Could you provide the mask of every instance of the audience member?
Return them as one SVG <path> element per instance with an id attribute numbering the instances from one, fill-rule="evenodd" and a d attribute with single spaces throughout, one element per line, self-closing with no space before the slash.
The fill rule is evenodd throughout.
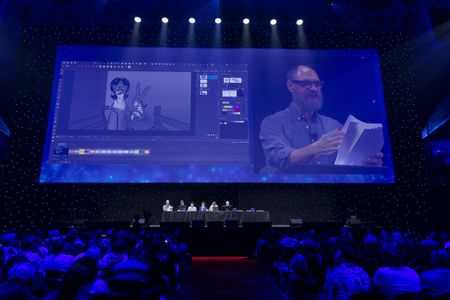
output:
<path id="1" fill-rule="evenodd" d="M 382 250 L 382 256 L 385 266 L 378 269 L 375 274 L 373 281 L 376 287 L 385 295 L 390 299 L 401 294 L 421 291 L 421 283 L 420 278 L 416 271 L 406 266 L 404 263 L 397 245 L 393 244 L 386 244 Z"/>
<path id="2" fill-rule="evenodd" d="M 427 294 L 434 297 L 446 293 L 450 293 L 450 262 L 448 253 L 443 249 L 434 250 L 431 256 L 432 270 L 422 272 L 421 276 L 422 280 L 422 287 Z"/>
<path id="3" fill-rule="evenodd" d="M 105 281 L 97 277 L 98 275 L 98 268 L 95 259 L 88 257 L 83 257 L 74 263 L 67 271 L 64 275 L 60 290 L 52 293 L 47 296 L 44 300 L 62 299 L 60 300 L 83 299 L 89 299 L 94 295 L 106 295 L 111 293 Z"/>
<path id="4" fill-rule="evenodd" d="M 48 255 L 44 257 L 43 261 L 40 265 L 39 270 L 42 271 L 56 270 L 65 272 L 75 261 L 75 257 L 71 255 L 66 253 L 67 252 L 64 246 L 64 236 L 60 236 L 58 237 L 54 237 L 47 243 L 49 251 Z"/>
<path id="5" fill-rule="evenodd" d="M 112 270 L 113 267 L 117 264 L 128 260 L 128 257 L 126 253 L 126 244 L 124 240 L 120 238 L 116 238 L 111 248 L 98 262 L 98 266 L 101 270 L 106 271 Z"/>
<path id="6" fill-rule="evenodd" d="M 337 260 L 339 264 L 337 267 L 329 269 L 326 276 L 324 291 L 325 298 L 331 300 L 335 299 L 344 300 L 349 298 L 353 294 L 370 291 L 372 286 L 371 280 L 368 274 L 361 268 L 354 263 L 358 260 L 357 250 L 349 245 L 340 249 Z"/>

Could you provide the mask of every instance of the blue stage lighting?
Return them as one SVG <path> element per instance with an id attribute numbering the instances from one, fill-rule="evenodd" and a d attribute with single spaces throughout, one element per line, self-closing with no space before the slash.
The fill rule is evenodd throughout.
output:
<path id="1" fill-rule="evenodd" d="M 215 21 L 216 24 L 221 24 L 222 20 L 220 18 L 216 18 Z"/>
<path id="2" fill-rule="evenodd" d="M 270 22 L 271 25 L 273 26 L 277 24 L 277 20 L 275 19 L 271 19 Z"/>
<path id="3" fill-rule="evenodd" d="M 188 20 L 190 24 L 194 24 L 196 22 L 195 18 L 191 17 L 192 18 L 188 18 L 190 19 Z"/>
<path id="4" fill-rule="evenodd" d="M 138 16 L 137 16 L 134 18 L 134 22 L 139 23 L 143 22 L 142 21 L 142 19 Z"/>
<path id="5" fill-rule="evenodd" d="M 244 18 L 243 20 L 243 24 L 249 24 L 250 22 L 251 21 L 247 18 Z"/>
<path id="6" fill-rule="evenodd" d="M 169 22 L 169 19 L 166 17 L 164 17 L 161 19 L 162 23 L 166 23 L 165 24 Z"/>

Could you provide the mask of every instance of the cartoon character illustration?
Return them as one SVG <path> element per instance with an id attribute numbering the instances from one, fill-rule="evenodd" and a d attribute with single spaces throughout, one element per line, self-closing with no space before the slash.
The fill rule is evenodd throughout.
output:
<path id="1" fill-rule="evenodd" d="M 128 130 L 129 111 L 128 106 L 126 102 L 128 95 L 130 84 L 129 80 L 125 78 L 117 77 L 111 81 L 110 85 L 110 89 L 112 93 L 111 97 L 113 101 L 110 106 L 106 106 L 104 112 L 106 123 L 106 128 L 109 130 Z"/>
<path id="2" fill-rule="evenodd" d="M 153 114 L 150 109 L 148 105 L 144 101 L 151 88 L 150 85 L 145 87 L 141 93 L 140 82 L 138 82 L 136 86 L 136 94 L 132 101 L 133 108 L 130 115 L 130 128 L 137 130 L 151 130 L 154 124 L 154 119 Z"/>
<path id="3" fill-rule="evenodd" d="M 131 120 L 138 120 L 143 119 L 148 116 L 147 115 L 147 111 L 143 110 L 147 107 L 147 104 L 145 104 L 144 100 L 149 91 L 150 91 L 151 87 L 150 85 L 144 88 L 144 89 L 141 94 L 140 89 L 140 82 L 138 82 L 136 88 L 136 95 L 133 99 L 132 103 L 133 105 L 133 110 L 130 116 Z"/>

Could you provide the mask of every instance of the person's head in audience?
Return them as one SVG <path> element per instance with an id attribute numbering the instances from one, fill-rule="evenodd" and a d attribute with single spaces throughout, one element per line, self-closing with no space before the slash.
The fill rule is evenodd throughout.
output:
<path id="1" fill-rule="evenodd" d="M 22 245 L 22 250 L 26 251 L 30 251 L 37 252 L 38 250 L 39 242 L 39 238 L 35 236 L 31 235 L 32 236 L 28 236 L 23 240 Z"/>
<path id="2" fill-rule="evenodd" d="M 7 272 L 13 267 L 16 265 L 24 264 L 29 263 L 29 261 L 27 257 L 23 254 L 15 254 L 17 255 L 10 256 L 8 260 L 6 261 L 5 266 L 5 271 Z"/>
<path id="3" fill-rule="evenodd" d="M 96 259 L 97 260 L 101 258 L 105 249 L 99 246 L 99 240 L 96 238 L 91 238 L 89 241 L 89 246 L 87 250 L 85 251 L 84 256 L 88 256 Z"/>
<path id="4" fill-rule="evenodd" d="M 341 230 L 341 239 L 346 240 L 352 240 L 352 234 L 350 230 L 346 227 L 342 227 Z"/>
<path id="5" fill-rule="evenodd" d="M 180 200 L 180 206 L 184 206 L 185 204 L 184 205 L 184 200 Z"/>
<path id="6" fill-rule="evenodd" d="M 344 246 L 346 247 L 342 247 L 338 253 L 337 258 L 336 256 L 338 265 L 339 264 L 344 263 L 354 263 L 358 261 L 359 257 L 357 249 L 353 248 L 355 247 L 348 246 Z"/>
<path id="7" fill-rule="evenodd" d="M 308 268 L 307 263 L 305 259 L 302 255 L 297 253 L 292 258 L 290 262 L 290 265 L 292 272 L 296 273 L 307 272 L 308 270 Z"/>
<path id="8" fill-rule="evenodd" d="M 58 299 L 79 299 L 79 295 L 77 293 L 80 287 L 86 284 L 90 283 L 97 278 L 98 268 L 97 263 L 94 258 L 88 257 L 83 257 L 75 262 L 66 272 L 63 277 L 61 288 L 59 292 Z"/>
<path id="9" fill-rule="evenodd" d="M 394 231 L 392 234 L 392 238 L 395 243 L 399 243 L 399 244 L 404 242 L 404 237 L 401 231 Z"/>
<path id="10" fill-rule="evenodd" d="M 165 205 L 169 206 L 170 204 L 170 200 L 166 200 Z"/>
<path id="11" fill-rule="evenodd" d="M 125 246 L 127 246 L 126 242 L 122 239 L 120 238 L 116 238 L 113 243 L 111 248 L 111 252 L 114 253 L 120 254 L 125 252 L 127 247 Z"/>
<path id="12" fill-rule="evenodd" d="M 367 235 L 364 239 L 364 251 L 365 253 L 369 253 L 378 252 L 378 238 L 372 235 Z"/>
<path id="13" fill-rule="evenodd" d="M 230 201 L 226 201 L 225 204 L 225 206 L 230 206 Z"/>
<path id="14" fill-rule="evenodd" d="M 57 255 L 62 253 L 62 252 L 64 248 L 64 243 L 62 239 L 63 238 L 55 237 L 49 241 L 48 246 L 49 250 L 49 254 Z"/>
<path id="15" fill-rule="evenodd" d="M 304 254 L 305 253 L 315 253 L 317 250 L 317 246 L 315 242 L 311 239 L 308 238 L 303 240 L 300 243 L 301 248 Z"/>
<path id="16" fill-rule="evenodd" d="M 191 200 L 190 207 L 194 207 L 194 202 L 192 201 Z"/>
<path id="17" fill-rule="evenodd" d="M 371 244 L 375 244 L 375 246 L 378 242 L 378 238 L 375 236 L 371 234 L 368 234 L 364 239 L 364 245 Z"/>
<path id="18" fill-rule="evenodd" d="M 383 239 L 385 241 L 389 241 L 391 237 L 390 233 L 386 230 L 381 230 L 380 235 L 381 239 Z"/>
<path id="19" fill-rule="evenodd" d="M 53 230 L 49 230 L 48 235 L 49 238 L 59 237 L 60 235 L 60 231 L 57 229 L 51 229 Z"/>
<path id="20" fill-rule="evenodd" d="M 450 262 L 449 255 L 446 250 L 442 249 L 437 249 L 432 252 L 431 257 L 431 263 L 434 268 L 441 269 L 449 269 L 450 267 Z"/>
<path id="21" fill-rule="evenodd" d="M 30 281 L 34 278 L 36 270 L 36 266 L 32 264 L 26 263 L 19 263 L 21 264 L 16 264 L 9 269 L 8 274 L 8 280 L 20 280 L 25 282 L 29 282 Z"/>
<path id="22" fill-rule="evenodd" d="M 391 244 L 385 244 L 382 249 L 381 255 L 385 266 L 394 267 L 399 267 L 404 266 L 404 262 L 402 257 L 401 252 L 398 247 L 394 244 L 390 243 Z"/>

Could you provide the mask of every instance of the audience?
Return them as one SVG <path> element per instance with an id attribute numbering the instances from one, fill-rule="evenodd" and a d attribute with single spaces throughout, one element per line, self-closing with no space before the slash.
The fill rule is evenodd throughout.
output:
<path id="1" fill-rule="evenodd" d="M 153 234 L 145 230 L 139 232 L 110 230 L 106 232 L 102 231 L 91 231 L 79 232 L 72 230 L 65 234 L 57 230 L 51 230 L 47 234 L 39 233 L 21 236 L 9 233 L 0 235 L 0 299 L 85 299 L 100 298 L 154 299 L 171 299 L 190 260 L 190 255 L 186 245 L 177 234 L 157 233 Z"/>
<path id="2" fill-rule="evenodd" d="M 265 233 L 257 243 L 255 254 L 262 270 L 276 282 L 289 299 L 431 299 L 438 296 L 442 299 L 450 299 L 450 275 L 449 254 L 445 246 L 448 241 L 448 233 L 431 233 L 424 239 L 420 239 L 410 232 L 380 230 L 376 234 L 374 230 L 368 230 L 365 235 L 361 228 L 357 229 L 345 228 L 340 231 L 328 230 L 317 232 L 313 230 L 305 231 L 301 228 L 297 229 L 290 228 L 284 231 L 270 231 Z M 282 262 L 290 259 L 289 268 L 289 285 L 284 284 L 284 274 L 286 267 Z"/>
<path id="3" fill-rule="evenodd" d="M 262 270 L 275 281 L 286 294 L 288 299 L 430 299 L 434 297 L 450 299 L 450 270 L 448 234 L 431 233 L 423 240 L 409 232 L 393 231 L 367 231 L 367 234 L 345 228 L 340 231 L 327 230 L 317 232 L 313 230 L 291 229 L 266 232 L 257 243 L 255 253 Z M 155 233 L 142 229 L 131 231 L 113 229 L 108 231 L 97 230 L 80 232 L 73 230 L 65 233 L 55 230 L 23 235 L 12 233 L 0 234 L 0 299 L 50 299 L 127 298 L 172 299 L 179 283 L 190 263 L 190 256 L 184 236 L 178 231 L 173 234 Z"/>

